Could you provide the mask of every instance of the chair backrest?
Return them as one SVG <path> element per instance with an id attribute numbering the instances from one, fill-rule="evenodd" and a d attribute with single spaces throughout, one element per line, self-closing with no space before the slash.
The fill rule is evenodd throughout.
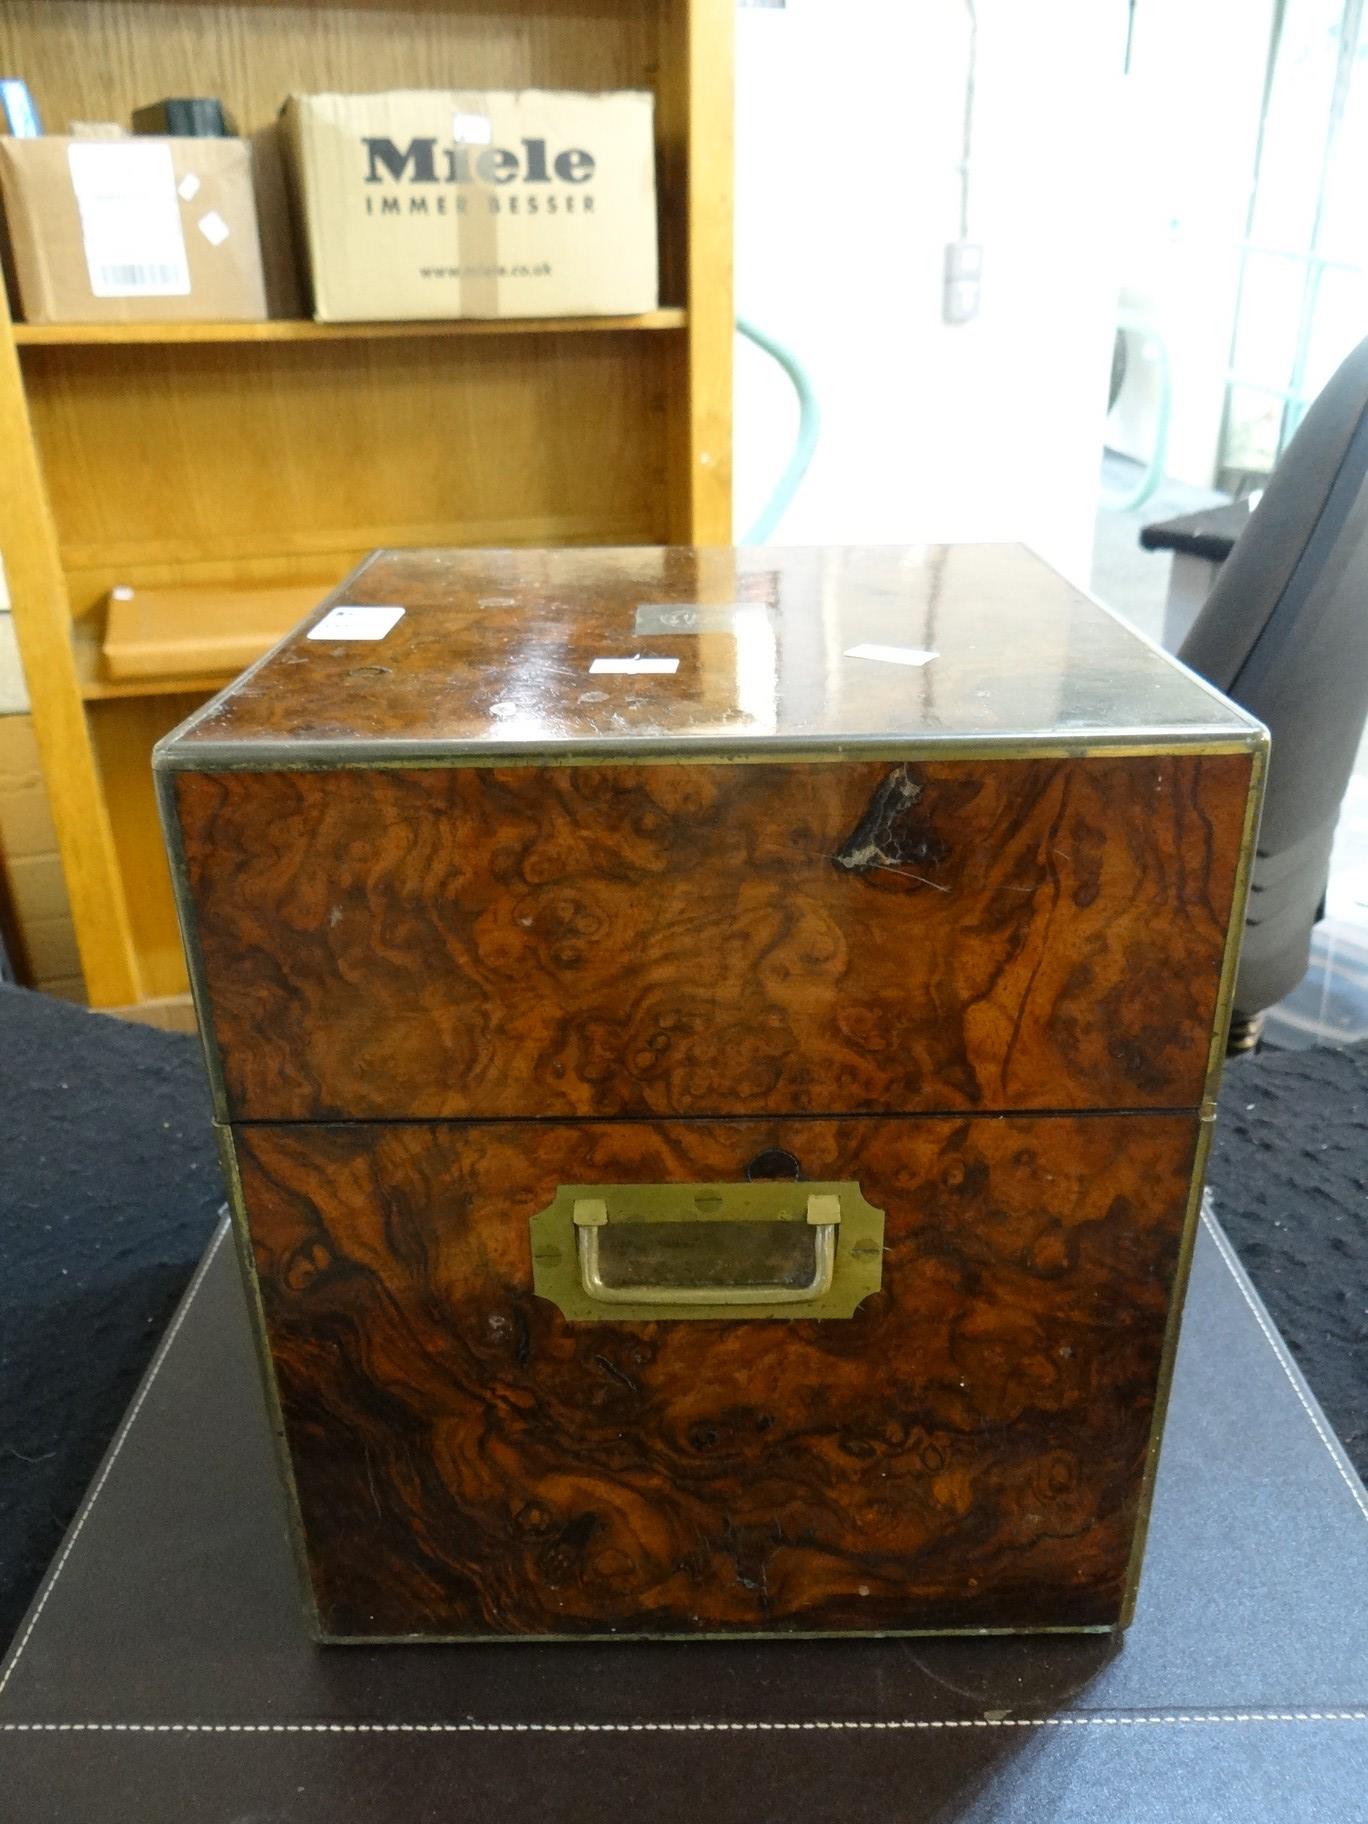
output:
<path id="1" fill-rule="evenodd" d="M 1235 998 L 1237 1012 L 1251 1016 L 1289 993 L 1307 970 L 1311 930 L 1323 899 L 1335 826 L 1368 714 L 1368 339 L 1338 369 L 1294 435 L 1181 648 L 1179 658 L 1268 726 L 1272 739 L 1264 812 L 1252 877 L 1250 905 Z"/>

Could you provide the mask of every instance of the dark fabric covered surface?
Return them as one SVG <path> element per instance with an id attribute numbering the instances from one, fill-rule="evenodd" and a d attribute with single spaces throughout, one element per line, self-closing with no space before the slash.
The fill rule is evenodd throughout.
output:
<path id="1" fill-rule="evenodd" d="M 223 1196 L 198 1045 L 192 1038 L 114 1021 L 24 990 L 0 987 L 0 1642 L 9 1637 L 71 1517 L 181 1291 L 211 1232 Z M 1368 1472 L 1368 1233 L 1363 1185 L 1368 1174 L 1368 1048 L 1264 1055 L 1234 1063 L 1228 1072 L 1211 1178 L 1222 1221 L 1360 1472 Z"/>
<path id="2" fill-rule="evenodd" d="M 1346 1048 L 1265 1052 L 1233 1061 L 1227 1066 L 1208 1180 L 1223 1227 L 1360 1475 L 1368 1478 L 1368 1043 Z"/>
<path id="3" fill-rule="evenodd" d="M 0 986 L 0 1640 L 8 1640 L 111 1437 L 212 1229 L 224 1197 L 198 1040 L 105 1017 L 21 988 Z"/>

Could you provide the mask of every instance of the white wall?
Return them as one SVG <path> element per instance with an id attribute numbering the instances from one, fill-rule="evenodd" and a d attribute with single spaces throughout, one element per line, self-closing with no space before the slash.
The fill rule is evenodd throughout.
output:
<path id="1" fill-rule="evenodd" d="M 944 244 L 958 234 L 958 184 L 968 32 L 965 0 L 791 0 L 787 8 L 738 12 L 737 173 L 737 308 L 801 355 L 820 396 L 824 427 L 818 457 L 775 539 L 794 543 L 1023 539 L 1078 578 L 1088 575 L 1117 285 L 1107 189 L 1118 156 L 1113 112 L 1120 81 L 1124 0 L 979 0 L 979 57 L 970 234 L 984 244 L 982 311 L 976 323 L 952 328 L 940 320 Z M 736 391 L 737 535 L 742 537 L 784 461 L 795 417 L 787 384 L 760 353 L 739 342 Z"/>

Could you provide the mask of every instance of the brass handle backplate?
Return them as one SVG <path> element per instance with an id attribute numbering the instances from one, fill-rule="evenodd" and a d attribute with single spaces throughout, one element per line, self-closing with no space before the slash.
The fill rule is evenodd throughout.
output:
<path id="1" fill-rule="evenodd" d="M 534 1289 L 574 1321 L 789 1318 L 846 1318 L 882 1283 L 883 1213 L 867 1203 L 855 1183 L 785 1181 L 732 1184 L 561 1186 L 553 1203 L 531 1219 Z"/>

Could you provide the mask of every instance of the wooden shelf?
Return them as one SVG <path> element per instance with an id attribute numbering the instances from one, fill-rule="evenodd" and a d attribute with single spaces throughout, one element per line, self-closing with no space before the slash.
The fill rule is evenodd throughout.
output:
<path id="1" fill-rule="evenodd" d="M 530 11 L 507 0 L 311 0 L 304 9 L 238 1 L 11 0 L 0 7 L 0 68 L 43 71 L 42 103 L 51 120 L 121 120 L 147 95 L 219 94 L 245 134 L 271 126 L 283 95 L 419 89 L 455 70 L 466 88 L 648 89 L 654 94 L 661 296 L 669 307 L 631 316 L 320 323 L 285 317 L 262 322 L 10 323 L 0 287 L 0 543 L 87 991 L 93 1006 L 185 1011 L 186 974 L 149 763 L 155 742 L 241 668 L 217 621 L 232 596 L 306 590 L 300 614 L 377 545 L 729 544 L 733 320 L 732 64 L 735 0 L 541 0 Z M 166 598 L 165 638 L 110 626 L 114 589 Z"/>
<path id="2" fill-rule="evenodd" d="M 74 623 L 72 635 L 79 694 L 85 702 L 214 693 L 272 647 L 284 633 L 308 615 L 332 586 L 326 581 L 270 587 L 192 586 L 116 590 L 105 605 L 103 639 L 89 618 Z"/>
<path id="3" fill-rule="evenodd" d="M 115 681 L 103 675 L 102 649 L 99 640 L 78 626 L 73 629 L 72 641 L 80 697 L 86 702 L 190 694 L 203 695 L 216 693 L 237 674 L 233 670 L 182 676 L 161 676 Z"/>
<path id="4" fill-rule="evenodd" d="M 64 324 L 50 325 L 15 323 L 13 333 L 19 346 L 123 346 L 148 344 L 328 342 L 373 339 L 413 339 L 455 336 L 647 332 L 676 331 L 688 327 L 685 309 L 675 307 L 636 315 L 562 318 L 429 320 L 353 323 L 319 323 L 307 320 L 281 320 L 225 323 L 199 322 Z"/>

